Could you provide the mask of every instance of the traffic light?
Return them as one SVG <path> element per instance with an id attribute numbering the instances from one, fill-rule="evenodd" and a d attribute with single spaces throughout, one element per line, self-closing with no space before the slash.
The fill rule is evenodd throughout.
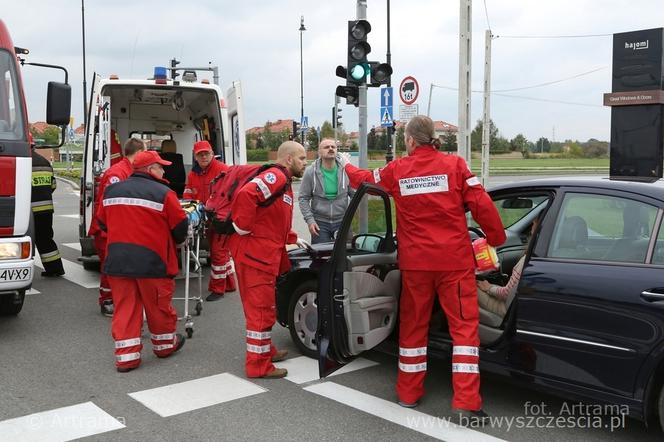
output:
<path id="1" fill-rule="evenodd" d="M 374 87 L 378 87 L 389 82 L 391 74 L 393 73 L 393 69 L 389 64 L 385 63 L 374 62 L 370 62 L 370 82 L 369 86 Z"/>
<path id="2" fill-rule="evenodd" d="M 340 108 L 335 104 L 332 109 L 332 127 L 334 128 L 338 128 L 342 126 L 342 117 L 341 113 L 342 109 Z"/>
<path id="3" fill-rule="evenodd" d="M 366 78 L 370 71 L 367 55 L 371 52 L 371 48 L 367 40 L 367 35 L 371 30 L 371 26 L 367 20 L 355 20 L 353 21 L 348 21 L 348 42 L 347 65 L 347 76 L 348 84 L 354 84 L 359 85 L 366 84 Z"/>
<path id="4" fill-rule="evenodd" d="M 176 68 L 180 63 L 180 61 L 179 61 L 174 58 L 170 61 L 171 74 L 171 78 L 172 80 L 176 80 L 176 79 L 180 74 L 176 72 Z"/>
<path id="5" fill-rule="evenodd" d="M 294 120 L 292 124 L 293 128 L 292 135 L 292 139 L 298 139 L 298 135 L 300 131 L 300 123 Z"/>

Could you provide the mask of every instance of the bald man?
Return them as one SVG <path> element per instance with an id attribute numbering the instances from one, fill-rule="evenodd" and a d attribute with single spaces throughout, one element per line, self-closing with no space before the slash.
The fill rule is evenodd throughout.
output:
<path id="1" fill-rule="evenodd" d="M 257 176 L 238 191 L 231 210 L 233 225 L 238 235 L 231 235 L 229 247 L 234 258 L 246 323 L 246 375 L 251 378 L 280 378 L 286 376 L 288 370 L 274 367 L 273 362 L 284 360 L 287 350 L 277 351 L 271 341 L 271 331 L 276 319 L 275 294 L 276 277 L 288 269 L 289 263 L 285 248 L 285 244 L 296 244 L 301 247 L 311 247 L 305 240 L 297 238 L 297 234 L 292 231 L 293 195 L 291 187 L 292 177 L 302 177 L 306 164 L 306 152 L 301 144 L 289 140 L 278 148 L 277 163 Z M 272 203 L 266 206 L 260 204 L 269 199 L 274 199 Z"/>

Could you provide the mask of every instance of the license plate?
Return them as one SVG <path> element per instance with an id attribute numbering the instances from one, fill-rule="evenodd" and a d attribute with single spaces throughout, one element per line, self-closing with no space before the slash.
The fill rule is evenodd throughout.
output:
<path id="1" fill-rule="evenodd" d="M 8 269 L 0 270 L 0 281 L 21 281 L 29 279 L 31 268 L 19 268 L 17 269 Z"/>

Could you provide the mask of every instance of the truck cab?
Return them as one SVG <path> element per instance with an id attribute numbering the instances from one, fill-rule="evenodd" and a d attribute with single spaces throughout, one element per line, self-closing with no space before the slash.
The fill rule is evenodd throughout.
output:
<path id="1" fill-rule="evenodd" d="M 175 161 L 173 166 L 182 167 L 179 176 L 186 177 L 194 162 L 192 148 L 194 143 L 201 140 L 209 141 L 217 158 L 228 164 L 246 164 L 246 151 L 241 86 L 239 82 L 233 82 L 225 97 L 220 87 L 205 80 L 198 81 L 195 71 L 185 70 L 180 81 L 166 77 L 166 68 L 155 68 L 154 77 L 146 80 L 122 79 L 114 75 L 104 79 L 95 73 L 93 84 L 85 142 L 83 173 L 81 179 L 79 236 L 81 247 L 81 260 L 86 269 L 95 268 L 98 264 L 93 238 L 89 234 L 97 200 L 102 196 L 97 194 L 100 177 L 116 160 L 111 158 L 112 146 L 117 150 L 130 136 L 144 140 L 148 149 L 161 152 L 162 143 L 168 139 L 170 161 L 173 154 L 182 158 L 180 162 Z M 180 197 L 184 182 L 171 182 L 171 187 Z"/>

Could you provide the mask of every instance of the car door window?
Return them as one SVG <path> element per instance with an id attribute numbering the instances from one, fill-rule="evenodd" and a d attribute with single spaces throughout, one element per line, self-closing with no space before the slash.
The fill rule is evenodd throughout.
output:
<path id="1" fill-rule="evenodd" d="M 664 226 L 660 226 L 656 241 L 652 258 L 652 264 L 664 265 Z"/>
<path id="2" fill-rule="evenodd" d="M 494 199 L 493 202 L 498 211 L 500 217 L 504 228 L 507 229 L 514 225 L 526 217 L 534 211 L 540 212 L 546 205 L 550 197 L 547 195 L 530 195 L 516 196 L 512 195 L 508 197 L 502 197 Z M 473 219 L 469 211 L 467 214 L 468 221 L 468 225 L 474 227 L 480 227 Z"/>
<path id="3" fill-rule="evenodd" d="M 565 197 L 556 221 L 548 253 L 548 257 L 606 261 L 644 263 L 657 211 L 656 207 L 642 202 L 613 196 L 577 193 L 567 193 Z"/>

